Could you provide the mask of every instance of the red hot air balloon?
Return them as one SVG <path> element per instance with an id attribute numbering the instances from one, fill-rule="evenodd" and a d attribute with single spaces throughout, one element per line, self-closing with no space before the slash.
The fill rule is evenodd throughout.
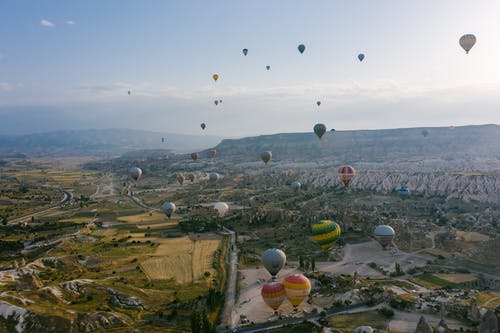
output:
<path id="1" fill-rule="evenodd" d="M 348 186 L 354 177 L 356 173 L 356 170 L 351 166 L 342 166 L 338 169 L 338 173 L 339 177 L 346 187 Z"/>
<path id="2" fill-rule="evenodd" d="M 185 179 L 186 178 L 182 175 L 180 175 L 177 177 L 177 181 L 178 181 L 180 185 L 182 185 Z"/>
<path id="3" fill-rule="evenodd" d="M 283 302 L 286 296 L 285 291 L 284 284 L 277 282 L 270 282 L 265 284 L 264 284 L 261 291 L 261 295 L 265 303 L 276 312 Z"/>
<path id="4" fill-rule="evenodd" d="M 195 178 L 195 175 L 194 174 L 190 174 L 189 173 L 188 178 L 191 182 L 194 182 Z"/>

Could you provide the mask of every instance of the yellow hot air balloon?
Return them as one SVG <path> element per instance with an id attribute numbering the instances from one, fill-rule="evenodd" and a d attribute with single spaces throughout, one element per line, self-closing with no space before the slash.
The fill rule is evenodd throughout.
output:
<path id="1" fill-rule="evenodd" d="M 212 79 L 213 77 L 214 81 L 217 81 L 219 79 L 219 75 L 217 74 L 213 74 Z"/>
<path id="2" fill-rule="evenodd" d="M 296 309 L 310 293 L 311 289 L 311 284 L 308 278 L 301 274 L 294 274 L 286 277 L 283 284 L 285 289 L 286 296 L 289 301 L 295 309 Z"/>
<path id="3" fill-rule="evenodd" d="M 330 248 L 335 245 L 340 236 L 341 231 L 340 226 L 336 223 L 329 220 L 321 220 L 321 221 L 313 223 L 312 228 L 313 239 L 321 246 L 324 251 Z"/>
<path id="4" fill-rule="evenodd" d="M 263 285 L 261 292 L 261 295 L 265 303 L 276 312 L 277 310 L 283 302 L 286 296 L 284 287 L 282 283 L 276 282 L 271 282 Z"/>

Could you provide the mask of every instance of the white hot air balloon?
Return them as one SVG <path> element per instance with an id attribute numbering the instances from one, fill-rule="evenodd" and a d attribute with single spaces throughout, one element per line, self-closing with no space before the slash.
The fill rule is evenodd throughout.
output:
<path id="1" fill-rule="evenodd" d="M 374 231 L 374 235 L 378 242 L 380 243 L 384 250 L 388 248 L 392 243 L 393 240 L 395 236 L 395 232 L 393 228 L 391 226 L 385 225 L 380 225 L 376 227 Z"/>
<path id="2" fill-rule="evenodd" d="M 229 210 L 229 207 L 227 203 L 223 202 L 218 202 L 214 204 L 214 208 L 218 213 L 219 217 L 223 217 Z"/>
<path id="3" fill-rule="evenodd" d="M 161 207 L 161 209 L 165 214 L 169 219 L 175 211 L 176 209 L 176 205 L 172 202 L 165 202 Z"/>

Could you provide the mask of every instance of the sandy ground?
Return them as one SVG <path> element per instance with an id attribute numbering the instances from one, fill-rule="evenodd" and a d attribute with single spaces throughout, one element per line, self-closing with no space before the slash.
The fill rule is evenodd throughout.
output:
<path id="1" fill-rule="evenodd" d="M 394 266 L 396 262 L 400 264 L 402 269 L 406 270 L 412 267 L 419 266 L 425 266 L 427 261 L 433 259 L 432 257 L 424 254 L 411 254 L 400 251 L 392 252 L 389 250 L 383 250 L 378 243 L 373 241 L 357 244 L 347 244 L 344 249 L 344 256 L 342 261 L 336 262 L 326 262 L 316 263 L 317 269 L 321 272 L 326 272 L 334 274 L 352 274 L 356 272 L 362 276 L 370 276 L 372 277 L 383 276 L 381 273 L 369 267 L 368 264 L 373 262 L 387 270 L 394 271 Z"/>
<path id="2" fill-rule="evenodd" d="M 349 244 L 344 247 L 344 260 L 337 262 L 317 262 L 316 265 L 318 271 L 336 275 L 345 274 L 352 274 L 356 271 L 362 276 L 382 277 L 383 275 L 379 272 L 371 268 L 366 264 L 373 262 L 389 270 L 394 270 L 394 265 L 397 261 L 405 270 L 411 267 L 418 266 L 424 266 L 431 257 L 423 254 L 411 254 L 398 251 L 394 254 L 389 251 L 382 250 L 379 244 L 373 241 L 357 244 Z M 251 321 L 256 323 L 277 319 L 272 309 L 267 306 L 262 299 L 260 292 L 263 284 L 271 278 L 269 274 L 263 267 L 257 268 L 251 268 L 239 270 L 240 276 L 241 286 L 238 299 L 232 315 L 234 322 L 239 322 L 240 315 L 245 315 Z M 289 267 L 282 270 L 278 276 L 278 281 L 283 281 L 284 277 L 293 273 L 300 273 L 300 271 Z M 304 301 L 299 307 L 299 313 L 296 315 L 301 315 L 303 310 L 310 311 L 315 307 L 320 311 L 322 310 L 319 306 L 314 306 Z M 286 299 L 278 311 L 283 314 L 290 314 L 292 311 L 292 307 Z M 331 299 L 322 299 L 323 297 L 314 297 L 312 303 L 319 304 L 326 304 L 331 305 Z"/>

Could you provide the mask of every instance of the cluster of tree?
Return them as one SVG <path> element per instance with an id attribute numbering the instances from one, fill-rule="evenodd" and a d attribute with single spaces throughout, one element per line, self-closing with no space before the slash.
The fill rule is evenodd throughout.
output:
<path id="1" fill-rule="evenodd" d="M 224 296 L 220 291 L 216 291 L 214 288 L 210 288 L 207 297 L 207 305 L 210 311 L 213 311 L 219 308 L 223 305 L 225 297 Z"/>
<path id="2" fill-rule="evenodd" d="M 191 316 L 191 331 L 194 333 L 215 333 L 216 331 L 215 327 L 209 321 L 207 313 L 204 310 L 203 312 L 193 311 L 192 315 Z"/>
<path id="3" fill-rule="evenodd" d="M 314 257 L 310 258 L 304 258 L 303 256 L 299 256 L 299 268 L 305 271 L 315 271 L 316 267 L 315 264 L 315 259 Z"/>

